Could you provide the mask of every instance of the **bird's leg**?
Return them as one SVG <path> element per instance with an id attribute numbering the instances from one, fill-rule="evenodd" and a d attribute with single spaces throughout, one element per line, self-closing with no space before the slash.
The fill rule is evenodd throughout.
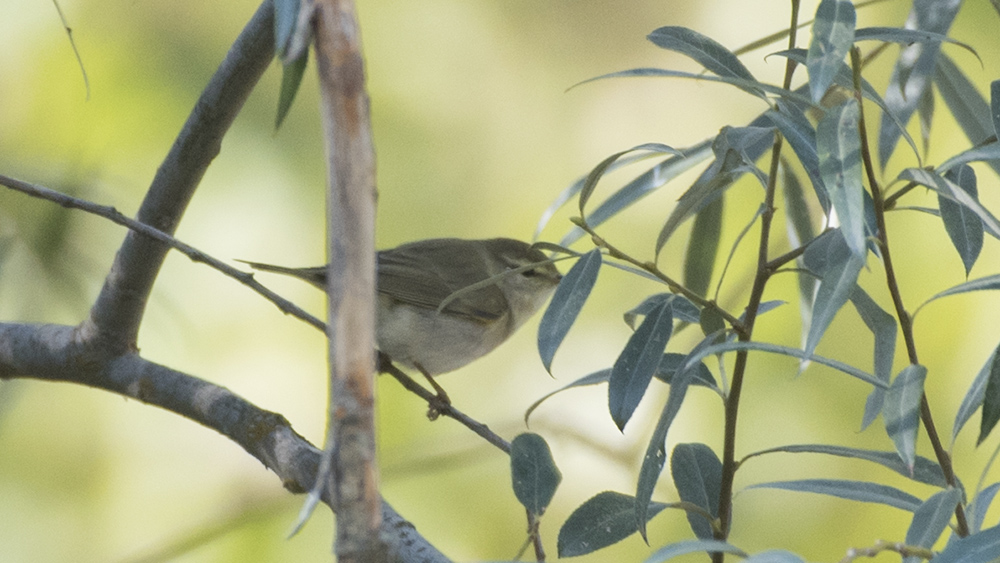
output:
<path id="1" fill-rule="evenodd" d="M 415 366 L 427 380 L 435 392 L 436 396 L 431 400 L 429 400 L 429 407 L 427 415 L 430 420 L 434 420 L 438 418 L 442 410 L 450 406 L 451 401 L 448 395 L 441 385 L 437 383 L 429 373 L 419 364 L 414 364 Z"/>

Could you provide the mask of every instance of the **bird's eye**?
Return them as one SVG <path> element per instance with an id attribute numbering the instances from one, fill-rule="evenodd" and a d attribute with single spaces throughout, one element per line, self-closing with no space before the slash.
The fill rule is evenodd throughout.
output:
<path id="1" fill-rule="evenodd" d="M 530 278 L 535 277 L 539 275 L 539 273 L 537 269 L 531 269 L 521 272 L 522 276 Z"/>

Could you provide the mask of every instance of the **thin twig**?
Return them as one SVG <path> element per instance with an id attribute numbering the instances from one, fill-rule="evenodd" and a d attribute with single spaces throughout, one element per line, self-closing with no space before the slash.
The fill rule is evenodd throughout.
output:
<path id="1" fill-rule="evenodd" d="M 19 180 L 0 174 L 0 184 L 30 196 L 53 202 L 65 208 L 78 209 L 109 220 L 119 225 L 163 243 L 187 256 L 196 263 L 203 263 L 231 278 L 235 279 L 263 296 L 285 313 L 296 317 L 325 333 L 326 326 L 323 322 L 259 283 L 254 279 L 254 275 L 237 269 L 155 228 L 127 217 L 113 207 L 101 205 L 65 194 L 39 185 Z"/>

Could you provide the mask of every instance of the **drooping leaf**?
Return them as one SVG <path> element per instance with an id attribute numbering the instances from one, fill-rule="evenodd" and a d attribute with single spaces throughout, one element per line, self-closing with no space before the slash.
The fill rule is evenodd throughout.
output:
<path id="1" fill-rule="evenodd" d="M 830 196 L 832 205 L 836 212 L 845 241 L 854 256 L 863 259 L 866 254 L 860 137 L 858 131 L 859 110 L 857 102 L 853 99 L 827 111 L 817 126 L 817 146 L 821 176 Z"/>
<path id="2" fill-rule="evenodd" d="M 658 549 L 645 560 L 644 563 L 662 563 L 678 556 L 693 553 L 703 552 L 710 553 L 716 552 L 723 553 L 730 553 L 742 557 L 747 557 L 746 553 L 740 549 L 726 542 L 718 540 L 702 539 L 696 540 L 686 540 L 673 543 Z"/>
<path id="3" fill-rule="evenodd" d="M 796 108 L 788 104 L 777 103 L 777 109 L 768 112 L 768 116 L 791 147 L 795 153 L 810 179 L 819 202 L 825 213 L 829 213 L 831 203 L 819 169 L 819 160 L 816 144 L 816 132 L 804 114 Z"/>
<path id="4" fill-rule="evenodd" d="M 560 282 L 541 320 L 538 331 L 538 347 L 540 356 L 547 371 L 551 372 L 551 365 L 555 354 L 585 303 L 596 281 L 602 261 L 600 249 L 594 249 L 578 259 Z"/>
<path id="5" fill-rule="evenodd" d="M 920 419 L 920 407 L 927 370 L 924 366 L 917 364 L 909 364 L 897 375 L 886 394 L 882 412 L 886 431 L 893 442 L 902 461 L 912 472 L 916 456 L 916 441 Z"/>
<path id="6" fill-rule="evenodd" d="M 872 331 L 874 340 L 874 355 L 873 366 L 875 376 L 888 384 L 890 380 L 895 350 L 897 331 L 897 324 L 895 318 L 878 306 L 870 296 L 859 287 L 855 286 L 850 298 L 866 326 Z M 875 419 L 882 409 L 886 390 L 875 387 L 867 398 L 861 429 L 867 428 Z"/>
<path id="7" fill-rule="evenodd" d="M 299 58 L 289 63 L 282 66 L 282 82 L 280 90 L 278 107 L 276 115 L 275 126 L 275 130 L 279 129 L 285 118 L 290 110 L 302 80 L 308 61 L 308 49 Z"/>
<path id="8" fill-rule="evenodd" d="M 967 44 L 948 37 L 942 34 L 924 30 L 910 29 L 894 27 L 867 27 L 869 28 L 856 29 L 854 33 L 854 41 L 875 40 L 886 42 L 899 43 L 907 45 L 920 42 L 933 43 L 947 43 L 958 46 L 968 51 L 981 62 L 983 62 L 974 48 Z"/>
<path id="9" fill-rule="evenodd" d="M 637 531 L 633 497 L 615 492 L 605 491 L 591 498 L 575 510 L 563 524 L 558 535 L 557 551 L 560 558 L 584 555 L 614 544 L 629 536 Z M 649 508 L 645 516 L 647 522 L 667 506 L 661 503 L 649 503 Z"/>
<path id="10" fill-rule="evenodd" d="M 950 239 L 962 260 L 967 277 L 977 259 L 982 248 L 984 230 L 982 222 L 973 211 L 939 194 L 938 201 L 941 218 Z M 972 168 L 966 164 L 946 171 L 944 177 L 966 192 L 973 200 L 978 201 L 978 193 L 975 174 Z"/>
<path id="11" fill-rule="evenodd" d="M 933 88 L 929 88 L 924 91 L 924 95 L 918 104 L 917 110 L 920 127 L 923 153 L 925 157 L 929 150 L 930 134 L 933 118 L 935 106 L 934 102 L 935 98 Z"/>
<path id="12" fill-rule="evenodd" d="M 784 198 L 784 203 L 781 207 L 786 215 L 786 224 L 787 236 L 792 247 L 796 248 L 812 241 L 815 235 L 809 210 L 804 198 L 801 184 L 795 174 L 784 162 L 781 167 L 782 175 L 782 191 Z M 807 271 L 801 271 L 796 274 L 798 280 L 799 294 L 799 307 L 802 324 L 802 346 L 805 346 L 809 328 L 812 320 L 813 301 L 816 287 L 818 282 L 817 278 Z M 797 264 L 801 266 L 802 262 L 801 257 L 796 260 Z"/>
<path id="13" fill-rule="evenodd" d="M 750 485 L 747 489 L 768 488 L 828 495 L 849 500 L 883 504 L 909 511 L 915 511 L 921 504 L 920 499 L 893 487 L 870 482 L 827 479 L 810 479 L 806 480 L 785 481 L 761 483 Z"/>
<path id="14" fill-rule="evenodd" d="M 984 142 L 994 133 L 991 115 L 990 106 L 974 84 L 954 62 L 951 58 L 944 54 L 940 54 L 937 63 L 934 79 L 943 100 L 972 144 L 978 145 Z"/>
<path id="15" fill-rule="evenodd" d="M 991 138 L 995 134 L 990 107 L 975 86 L 948 56 L 941 54 L 937 64 L 934 80 L 938 90 L 947 107 L 961 127 L 966 136 L 977 148 Z M 1000 176 L 1000 159 L 994 158 L 983 158 L 996 173 Z"/>
<path id="16" fill-rule="evenodd" d="M 940 195 L 964 206 L 977 215 L 981 220 L 986 231 L 996 238 L 1000 238 L 1000 221 L 974 198 L 953 182 L 931 171 L 915 168 L 909 168 L 902 171 L 899 176 L 900 179 L 912 181 L 930 188 Z"/>
<path id="17" fill-rule="evenodd" d="M 838 70 L 854 41 L 856 15 L 853 3 L 849 0 L 821 0 L 816 13 L 812 31 L 812 39 L 808 52 L 806 65 L 808 70 L 811 96 L 814 103 L 819 103 L 832 83 Z"/>
<path id="18" fill-rule="evenodd" d="M 641 465 L 637 485 L 637 490 L 633 510 L 633 517 L 643 538 L 646 538 L 646 523 L 642 515 L 646 514 L 654 489 L 666 460 L 666 439 L 669 428 L 681 407 L 689 385 L 703 357 L 701 353 L 704 349 L 710 348 L 718 335 L 713 334 L 707 336 L 693 348 L 673 377 L 667 399 L 652 435 Z"/>
<path id="19" fill-rule="evenodd" d="M 541 516 L 548 506 L 561 480 L 562 476 L 553 459 L 548 445 L 542 436 L 531 433 L 523 433 L 512 439 L 510 452 L 512 484 L 515 495 L 521 504 L 533 515 Z"/>
<path id="20" fill-rule="evenodd" d="M 684 286 L 699 296 L 706 296 L 711 280 L 720 241 L 724 203 L 724 199 L 719 198 L 709 204 L 697 213 L 685 255 L 684 270 Z"/>
<path id="21" fill-rule="evenodd" d="M 933 559 L 934 563 L 995 563 L 1000 552 L 1000 526 L 995 526 L 979 532 L 953 541 Z"/>
<path id="22" fill-rule="evenodd" d="M 912 44 L 902 50 L 894 68 L 884 97 L 888 109 L 881 120 L 878 138 L 878 154 L 880 163 L 883 168 L 891 155 L 901 135 L 901 129 L 896 125 L 896 121 L 906 124 L 909 120 L 930 84 L 940 51 L 940 42 L 921 42 Z M 906 29 L 913 29 L 946 35 L 962 0 L 914 0 L 909 17 L 905 25 Z M 889 119 L 889 114 L 895 118 Z"/>
<path id="23" fill-rule="evenodd" d="M 946 489 L 933 495 L 921 504 L 916 510 L 906 535 L 905 545 L 931 548 L 948 525 L 957 505 L 961 500 L 961 492 L 957 489 Z M 912 556 L 904 559 L 905 563 L 916 563 L 920 558 Z"/>
<path id="24" fill-rule="evenodd" d="M 942 488 L 948 485 L 939 463 L 918 455 L 911 475 L 911 470 L 903 464 L 896 452 L 889 452 L 820 444 L 796 444 L 771 448 L 748 455 L 744 460 L 764 454 L 780 452 L 789 453 L 816 453 L 856 459 L 873 462 L 915 481 Z"/>
<path id="25" fill-rule="evenodd" d="M 640 325 L 632 335 L 613 366 L 609 381 L 609 411 L 617 427 L 622 430 L 641 400 L 658 365 L 671 335 L 673 326 L 672 301 L 666 301 L 648 314 Z"/>
<path id="26" fill-rule="evenodd" d="M 722 473 L 722 464 L 712 449 L 703 444 L 694 443 L 690 444 L 679 444 L 675 447 L 671 456 L 671 474 L 680 499 L 700 507 L 715 518 L 719 516 L 718 510 Z M 690 525 L 696 536 L 701 539 L 713 539 L 712 525 L 701 515 L 688 510 L 686 514 Z"/>
<path id="27" fill-rule="evenodd" d="M 275 54 L 279 58 L 284 56 L 298 21 L 300 5 L 300 0 L 275 0 L 273 4 L 274 14 Z"/>
<path id="28" fill-rule="evenodd" d="M 803 258 L 806 266 L 820 277 L 820 284 L 815 296 L 812 319 L 805 347 L 805 354 L 812 354 L 837 313 L 847 301 L 854 289 L 859 274 L 864 264 L 864 259 L 850 251 L 839 229 L 828 232 L 823 241 L 818 240 L 807 249 Z M 822 268 L 816 265 L 822 263 Z"/>

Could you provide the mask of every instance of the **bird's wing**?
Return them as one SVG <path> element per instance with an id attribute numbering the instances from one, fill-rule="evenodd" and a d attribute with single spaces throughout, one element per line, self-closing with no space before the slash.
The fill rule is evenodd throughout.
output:
<path id="1" fill-rule="evenodd" d="M 446 298 L 456 291 L 487 278 L 480 273 L 486 271 L 481 254 L 472 246 L 449 245 L 446 249 L 436 245 L 414 243 L 378 253 L 377 276 L 377 288 L 379 293 L 388 296 L 401 303 L 428 309 L 437 309 Z M 501 290 L 494 284 L 458 296 L 449 302 L 443 312 L 485 322 L 501 318 L 508 310 L 509 306 Z M 442 275 L 442 267 L 437 264 L 445 264 L 448 269 L 447 276 Z"/>

